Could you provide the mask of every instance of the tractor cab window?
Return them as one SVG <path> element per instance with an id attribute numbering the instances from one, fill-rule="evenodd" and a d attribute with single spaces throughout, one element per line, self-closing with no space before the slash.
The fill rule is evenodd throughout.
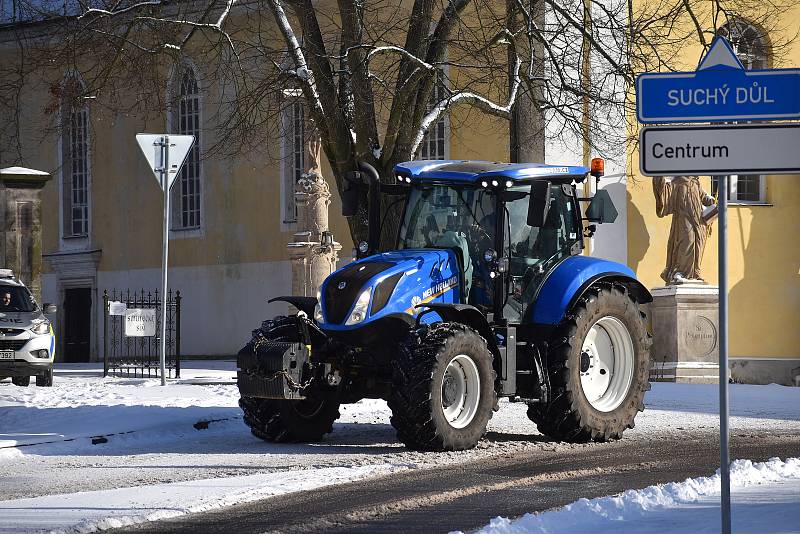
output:
<path id="1" fill-rule="evenodd" d="M 580 240 L 580 231 L 577 213 L 577 204 L 573 198 L 565 193 L 560 184 L 553 184 L 550 188 L 551 201 L 546 220 L 542 227 L 532 227 L 527 225 L 528 195 L 506 203 L 507 223 L 505 245 L 509 258 L 510 284 L 509 293 L 504 310 L 504 317 L 512 322 L 520 322 L 525 311 L 532 301 L 546 273 L 563 258 L 572 254 L 574 244 Z M 513 190 L 526 191 L 529 187 L 520 187 Z"/>
<path id="2" fill-rule="evenodd" d="M 475 291 L 481 293 L 478 304 L 486 307 L 491 306 L 492 295 L 488 293 L 492 286 L 488 281 L 488 272 L 484 272 L 482 257 L 485 250 L 493 247 L 495 232 L 495 196 L 486 190 L 464 187 L 457 187 L 442 185 L 433 185 L 413 189 L 409 197 L 404 220 L 400 230 L 398 249 L 421 248 L 450 248 L 456 251 L 462 264 L 464 275 L 463 299 L 472 303 Z"/>

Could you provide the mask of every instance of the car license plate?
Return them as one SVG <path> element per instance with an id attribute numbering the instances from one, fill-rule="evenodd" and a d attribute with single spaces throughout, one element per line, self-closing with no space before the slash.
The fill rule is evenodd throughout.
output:
<path id="1" fill-rule="evenodd" d="M 15 356 L 15 352 L 13 351 L 0 351 L 0 360 L 7 359 L 13 360 Z"/>

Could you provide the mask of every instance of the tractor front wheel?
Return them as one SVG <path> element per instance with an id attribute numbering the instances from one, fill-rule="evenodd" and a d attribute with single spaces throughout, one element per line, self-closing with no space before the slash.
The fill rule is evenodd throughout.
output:
<path id="1" fill-rule="evenodd" d="M 249 426 L 252 434 L 257 437 L 266 441 L 281 443 L 311 442 L 320 441 L 324 435 L 331 432 L 333 423 L 340 416 L 338 403 L 327 399 L 279 400 L 248 397 L 242 397 L 239 402 L 243 415 L 244 422 Z"/>
<path id="2" fill-rule="evenodd" d="M 646 391 L 650 389 L 648 378 L 650 363 L 649 350 L 651 341 L 638 305 L 619 287 L 602 286 L 590 290 L 587 296 L 577 303 L 553 337 L 549 357 L 552 400 L 548 405 L 531 405 L 527 413 L 543 434 L 562 441 L 579 442 L 620 439 L 625 429 L 633 428 L 635 416 L 644 409 L 643 399 Z"/>
<path id="3" fill-rule="evenodd" d="M 485 340 L 474 330 L 458 323 L 439 323 L 430 328 L 419 340 L 405 344 L 394 364 L 394 379 L 389 405 L 392 411 L 391 423 L 397 431 L 398 439 L 411 449 L 431 451 L 453 451 L 473 448 L 483 436 L 496 403 L 495 390 L 495 373 L 492 366 L 492 358 Z"/>
<path id="4" fill-rule="evenodd" d="M 324 435 L 331 432 L 334 421 L 340 417 L 339 402 L 329 396 L 317 398 L 311 397 L 300 400 L 269 399 L 246 396 L 241 396 L 239 405 L 243 412 L 243 421 L 250 429 L 253 435 L 266 441 L 284 443 L 320 441 Z M 240 356 L 255 354 L 264 347 L 264 342 L 275 341 L 296 342 L 298 338 L 296 318 L 279 316 L 270 321 L 265 321 L 261 328 L 254 331 L 252 340 L 239 352 Z M 253 358 L 245 358 L 246 361 L 253 361 Z"/>

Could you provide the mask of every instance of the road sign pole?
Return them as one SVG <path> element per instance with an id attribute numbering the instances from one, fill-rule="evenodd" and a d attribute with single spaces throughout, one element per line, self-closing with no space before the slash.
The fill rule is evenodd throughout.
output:
<path id="1" fill-rule="evenodd" d="M 166 385 L 165 367 L 166 355 L 166 334 L 167 300 L 168 270 L 169 228 L 169 217 L 170 213 L 169 206 L 170 189 L 169 184 L 169 174 L 170 170 L 169 161 L 169 135 L 164 135 L 161 141 L 163 169 L 162 167 L 162 188 L 164 192 L 163 244 L 162 259 L 162 289 L 161 302 L 160 363 L 161 385 Z"/>
<path id="2" fill-rule="evenodd" d="M 135 138 L 141 149 L 162 189 L 164 198 L 162 269 L 161 326 L 159 347 L 161 382 L 162 386 L 166 385 L 166 330 L 168 299 L 168 263 L 169 241 L 170 201 L 170 191 L 173 184 L 173 176 L 177 176 L 194 143 L 194 135 L 179 135 L 138 133 Z M 170 164 L 170 152 L 173 158 L 177 163 Z"/>
<path id="3" fill-rule="evenodd" d="M 719 399 L 720 421 L 720 460 L 721 490 L 721 534 L 730 534 L 731 530 L 729 438 L 728 375 L 728 292 L 727 269 L 727 218 L 728 176 L 719 176 L 718 181 L 718 215 L 719 223 L 718 256 L 719 314 Z"/>

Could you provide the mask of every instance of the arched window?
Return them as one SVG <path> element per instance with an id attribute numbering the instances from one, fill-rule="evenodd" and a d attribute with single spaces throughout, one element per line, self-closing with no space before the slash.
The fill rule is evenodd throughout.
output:
<path id="1" fill-rule="evenodd" d="M 89 110 L 83 95 L 85 89 L 80 79 L 76 76 L 69 76 L 62 85 L 61 100 L 61 145 L 62 165 L 61 170 L 62 180 L 61 187 L 62 209 L 62 237 L 67 238 L 87 237 L 89 232 L 90 170 L 89 143 L 90 137 Z"/>
<path id="2" fill-rule="evenodd" d="M 745 20 L 738 18 L 734 18 L 718 29 L 718 35 L 723 36 L 730 42 L 738 58 L 747 70 L 768 69 L 771 52 L 768 39 L 760 29 Z M 741 203 L 761 203 L 766 202 L 766 183 L 765 176 L 754 174 L 731 175 L 728 188 L 730 201 Z M 717 195 L 717 179 L 715 176 L 712 180 L 712 194 Z"/>
<path id="3" fill-rule="evenodd" d="M 717 33 L 727 38 L 745 69 L 751 70 L 764 69 L 768 68 L 770 56 L 770 47 L 766 36 L 755 26 L 742 19 L 736 18 L 722 26 Z"/>
<path id="4" fill-rule="evenodd" d="M 177 179 L 172 188 L 172 230 L 200 229 L 201 225 L 201 214 L 202 202 L 200 153 L 202 137 L 201 131 L 200 92 L 195 70 L 188 66 L 183 66 L 173 77 L 172 124 L 171 132 L 183 135 L 194 135 L 195 139 Z"/>

